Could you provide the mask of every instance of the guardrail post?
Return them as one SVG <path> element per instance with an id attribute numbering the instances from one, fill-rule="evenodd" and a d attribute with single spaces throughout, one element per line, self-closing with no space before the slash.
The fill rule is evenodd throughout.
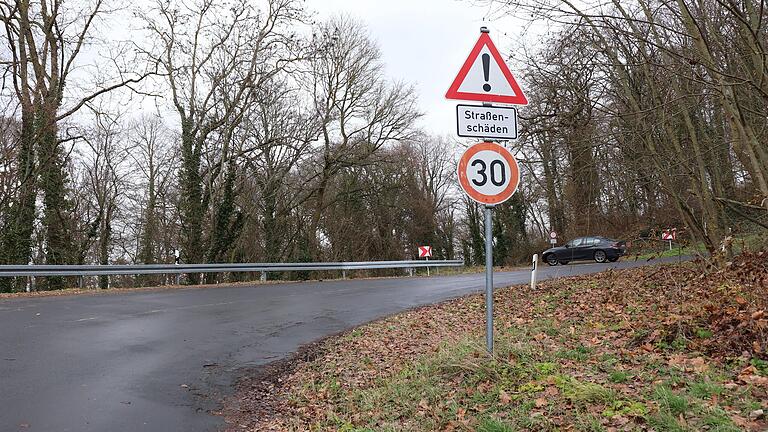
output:
<path id="1" fill-rule="evenodd" d="M 262 282 L 266 282 L 267 280 L 267 273 L 266 271 L 262 271 L 261 273 L 260 280 Z"/>
<path id="2" fill-rule="evenodd" d="M 175 279 L 176 286 L 181 284 L 181 274 L 179 273 L 177 273 Z"/>
<path id="3" fill-rule="evenodd" d="M 532 265 L 533 263 L 531 274 L 531 281 L 530 286 L 531 290 L 536 288 L 537 276 L 538 258 L 538 254 L 534 254 L 532 260 Z"/>
<path id="4" fill-rule="evenodd" d="M 408 268 L 409 276 L 412 277 L 413 277 L 414 271 L 415 270 L 411 267 L 412 268 Z"/>
<path id="5" fill-rule="evenodd" d="M 82 275 L 78 277 L 78 286 L 80 290 L 84 289 L 84 278 Z"/>
<path id="6" fill-rule="evenodd" d="M 347 279 L 346 272 L 346 270 L 342 270 L 342 279 Z"/>

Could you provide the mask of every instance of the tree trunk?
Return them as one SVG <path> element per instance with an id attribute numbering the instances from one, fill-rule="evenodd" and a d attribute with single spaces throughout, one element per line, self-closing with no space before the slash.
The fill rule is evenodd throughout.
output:
<path id="1" fill-rule="evenodd" d="M 43 195 L 43 227 L 46 233 L 46 263 L 54 265 L 67 264 L 72 245 L 68 225 L 68 210 L 69 206 L 65 196 L 66 179 L 64 172 L 64 162 L 58 144 L 57 135 L 56 108 L 44 107 L 38 111 L 36 129 L 39 148 L 40 184 Z M 52 276 L 47 278 L 46 288 L 50 290 L 64 289 L 64 278 L 60 276 Z"/>
<path id="2" fill-rule="evenodd" d="M 144 227 L 141 239 L 140 251 L 138 257 L 139 262 L 143 264 L 152 264 L 156 262 L 155 251 L 155 244 L 158 230 L 156 225 L 157 221 L 156 214 L 157 201 L 156 184 L 156 177 L 154 169 L 154 161 L 149 159 L 149 177 L 147 195 L 147 203 L 145 211 L 144 223 Z M 141 275 L 138 279 L 139 285 L 149 285 L 156 281 L 156 277 L 152 275 Z"/>
<path id="3" fill-rule="evenodd" d="M 235 210 L 235 206 L 234 178 L 236 174 L 234 164 L 230 162 L 223 187 L 224 187 L 223 195 L 217 207 L 210 242 L 210 246 L 207 258 L 207 262 L 212 263 L 223 262 L 224 255 L 231 246 L 235 239 L 236 233 L 232 231 L 234 228 L 231 223 L 232 216 Z M 207 273 L 205 278 L 207 283 L 211 284 L 216 281 L 216 273 Z"/>
<path id="4" fill-rule="evenodd" d="M 10 208 L 9 223 L 2 235 L 2 241 L 4 256 L 0 256 L 5 264 L 26 264 L 30 263 L 32 244 L 31 238 L 33 232 L 35 216 L 35 204 L 37 189 L 37 180 L 35 170 L 34 129 L 33 114 L 27 111 L 23 111 L 22 116 L 18 155 L 17 153 L 18 173 L 20 182 L 15 204 Z M 8 292 L 14 290 L 23 290 L 26 282 L 23 277 L 15 281 L 9 278 L 3 278 L 0 282 L 0 292 Z"/>
<path id="5" fill-rule="evenodd" d="M 182 256 L 184 263 L 201 263 L 203 255 L 201 235 L 203 228 L 204 209 L 202 205 L 202 181 L 200 173 L 200 166 L 201 160 L 200 147 L 192 133 L 193 127 L 189 118 L 182 118 L 182 137 L 181 150 L 182 163 L 180 177 L 180 206 L 181 230 L 180 237 Z M 199 273 L 189 273 L 187 279 L 189 284 L 195 285 L 199 283 Z"/>
<path id="6" fill-rule="evenodd" d="M 273 187 L 264 187 L 264 196 L 263 194 L 264 205 L 262 217 L 263 221 L 264 249 L 265 254 L 264 257 L 267 262 L 279 262 L 281 253 L 280 240 L 277 231 L 277 214 L 276 192 Z M 266 183 L 269 185 L 271 184 L 269 178 Z"/>
<path id="7" fill-rule="evenodd" d="M 105 215 L 102 219 L 99 240 L 99 265 L 109 265 L 109 254 L 111 239 L 111 234 L 112 230 L 111 223 L 113 208 L 113 204 L 108 202 Z M 99 285 L 101 289 L 109 289 L 109 275 L 99 275 Z"/>

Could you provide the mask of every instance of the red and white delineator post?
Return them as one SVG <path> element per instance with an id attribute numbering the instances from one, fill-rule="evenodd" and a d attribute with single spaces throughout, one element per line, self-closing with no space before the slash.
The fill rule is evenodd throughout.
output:
<path id="1" fill-rule="evenodd" d="M 418 251 L 419 249 L 419 256 L 420 258 L 424 258 L 428 261 L 429 259 L 432 255 L 432 247 L 430 246 L 419 246 Z M 427 276 L 430 276 L 430 269 L 428 265 L 427 268 Z"/>
<path id="2" fill-rule="evenodd" d="M 676 228 L 671 228 L 673 229 L 666 230 L 663 232 L 661 237 L 663 241 L 664 240 L 669 241 L 669 249 L 671 252 L 672 248 L 672 242 L 677 239 L 676 238 Z"/>

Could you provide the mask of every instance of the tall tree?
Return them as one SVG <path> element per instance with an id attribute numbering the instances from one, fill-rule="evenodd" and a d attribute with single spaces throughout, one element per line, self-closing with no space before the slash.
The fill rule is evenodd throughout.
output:
<path id="1" fill-rule="evenodd" d="M 118 61 L 114 79 L 96 77 L 87 88 L 77 89 L 72 86 L 71 73 L 80 66 L 78 61 L 86 46 L 93 41 L 92 33 L 96 22 L 111 11 L 99 0 L 82 7 L 58 0 L 44 0 L 37 2 L 18 0 L 0 4 L 0 18 L 4 25 L 6 36 L 5 40 L 10 54 L 9 69 L 15 93 L 21 107 L 21 122 L 18 158 L 21 175 L 15 215 L 4 236 L 4 242 L 11 251 L 9 262 L 28 263 L 31 252 L 31 237 L 35 214 L 35 201 L 38 185 L 43 195 L 42 224 L 44 228 L 46 263 L 62 264 L 71 260 L 72 234 L 69 230 L 71 216 L 66 196 L 67 179 L 62 144 L 73 137 L 59 137 L 59 123 L 80 110 L 83 106 L 103 94 L 142 80 L 150 72 L 130 73 Z M 48 289 L 63 288 L 63 278 L 49 277 Z M 65 97 L 68 89 L 75 89 L 69 97 Z"/>
<path id="2" fill-rule="evenodd" d="M 328 194 L 329 186 L 333 178 L 347 168 L 376 163 L 378 152 L 386 144 L 408 139 L 414 134 L 413 123 L 420 115 L 415 104 L 415 96 L 411 87 L 402 83 L 391 83 L 385 80 L 380 50 L 372 40 L 363 24 L 347 17 L 337 17 L 321 24 L 316 31 L 310 72 L 310 91 L 314 105 L 314 113 L 320 121 L 320 139 L 310 178 L 313 207 L 308 233 L 317 248 L 318 229 L 324 210 L 334 203 L 336 197 Z"/>
<path id="3" fill-rule="evenodd" d="M 171 95 L 171 102 L 179 117 L 181 128 L 181 166 L 179 175 L 181 230 L 181 247 L 184 260 L 188 262 L 202 262 L 206 248 L 204 244 L 205 219 L 211 196 L 211 188 L 204 185 L 213 185 L 225 167 L 231 166 L 224 160 L 229 156 L 229 144 L 233 130 L 239 123 L 247 106 L 253 102 L 258 90 L 291 61 L 295 38 L 287 27 L 303 15 L 301 4 L 293 0 L 269 0 L 263 11 L 255 10 L 250 2 L 242 0 L 229 5 L 211 0 L 191 1 L 158 0 L 148 12 L 140 12 L 151 38 L 157 40 L 157 51 L 148 53 L 163 70 Z M 212 138 L 220 137 L 220 158 L 210 166 L 203 166 Z M 197 283 L 199 275 L 191 274 L 188 280 L 192 283 Z"/>
<path id="4" fill-rule="evenodd" d="M 768 228 L 768 189 L 764 186 L 768 152 L 758 137 L 768 123 L 766 106 L 768 71 L 764 66 L 765 40 L 763 3 L 758 1 L 730 2 L 704 2 L 643 0 L 627 3 L 615 0 L 579 2 L 563 1 L 530 2 L 525 0 L 506 2 L 491 1 L 504 13 L 523 10 L 535 17 L 559 24 L 544 47 L 528 59 L 534 103 L 531 107 L 535 123 L 527 131 L 542 162 L 536 169 L 543 174 L 552 225 L 561 225 L 556 195 L 561 192 L 575 234 L 586 234 L 597 222 L 603 230 L 627 231 L 630 223 L 667 226 L 677 224 L 685 225 L 691 238 L 704 244 L 716 261 L 729 253 L 730 234 L 744 226 Z M 567 178 L 562 188 L 555 185 L 551 178 Z M 611 214 L 622 214 L 623 221 Z"/>

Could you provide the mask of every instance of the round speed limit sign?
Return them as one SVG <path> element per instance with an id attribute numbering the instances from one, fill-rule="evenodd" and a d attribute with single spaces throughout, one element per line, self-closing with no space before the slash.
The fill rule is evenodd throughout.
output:
<path id="1" fill-rule="evenodd" d="M 463 190 L 474 200 L 480 203 L 491 205 L 499 204 L 509 199 L 516 190 L 520 180 L 520 173 L 518 164 L 514 157 L 507 149 L 500 145 L 492 142 L 483 142 L 474 145 L 467 149 L 461 157 L 458 167 L 459 182 Z"/>

